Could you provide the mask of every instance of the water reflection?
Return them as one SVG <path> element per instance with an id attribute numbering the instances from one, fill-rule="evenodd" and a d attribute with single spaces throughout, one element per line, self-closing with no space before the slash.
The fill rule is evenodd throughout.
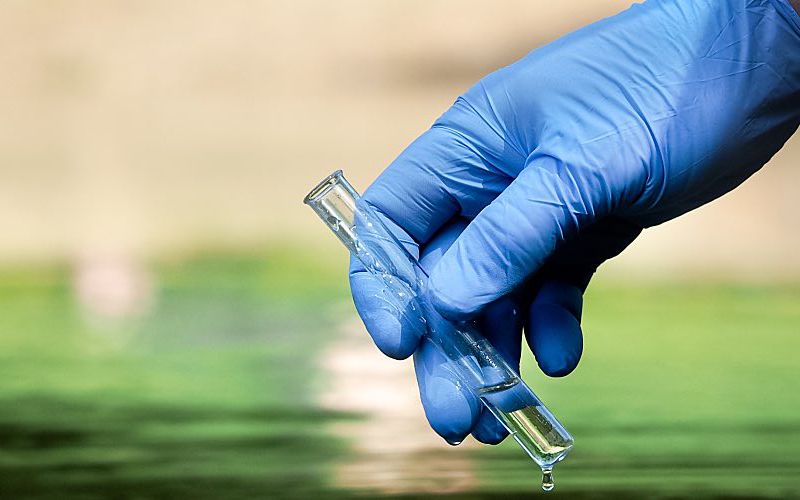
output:
<path id="1" fill-rule="evenodd" d="M 395 494 L 410 493 L 454 493 L 472 491 L 477 487 L 474 462 L 470 449 L 475 447 L 474 443 L 466 442 L 457 449 L 450 447 L 429 428 L 422 411 L 410 361 L 396 362 L 384 357 L 372 343 L 359 321 L 354 319 L 340 325 L 337 338 L 320 357 L 320 369 L 327 384 L 319 397 L 320 407 L 335 411 L 356 411 L 364 418 L 332 424 L 331 429 L 334 435 L 349 443 L 351 453 L 334 466 L 334 486 L 343 489 Z"/>

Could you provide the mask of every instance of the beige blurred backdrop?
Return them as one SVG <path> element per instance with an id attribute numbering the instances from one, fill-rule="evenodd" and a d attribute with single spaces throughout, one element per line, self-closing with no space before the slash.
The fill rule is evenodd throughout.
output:
<path id="1" fill-rule="evenodd" d="M 627 7 L 628 1 L 574 0 L 570 2 L 445 0 L 230 1 L 204 1 L 5 0 L 0 7 L 0 233 L 0 260 L 8 263 L 73 259 L 88 255 L 117 255 L 138 259 L 181 254 L 199 249 L 242 249 L 297 242 L 333 248 L 333 240 L 300 202 L 307 188 L 334 168 L 343 168 L 361 189 L 476 79 L 568 31 Z M 793 279 L 799 276 L 797 224 L 800 171 L 796 167 L 800 146 L 795 138 L 770 165 L 734 193 L 679 220 L 646 232 L 628 253 L 609 266 L 609 273 L 624 276 L 716 276 L 742 280 Z"/>

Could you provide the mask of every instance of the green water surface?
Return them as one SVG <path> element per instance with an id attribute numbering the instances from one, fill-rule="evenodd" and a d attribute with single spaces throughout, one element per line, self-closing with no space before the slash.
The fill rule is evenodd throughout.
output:
<path id="1" fill-rule="evenodd" d="M 292 250 L 277 250 L 251 256 L 210 256 L 154 265 L 155 293 L 150 311 L 123 320 L 92 317 L 76 303 L 67 268 L 11 269 L 0 273 L 0 498 L 342 498 L 379 496 L 380 492 L 357 490 L 332 482 L 333 470 L 355 452 L 348 439 L 331 434 L 331 426 L 364 416 L 319 409 L 315 398 L 328 382 L 317 366 L 324 347 L 337 338 L 337 325 L 351 316 L 344 270 L 313 264 L 314 259 Z M 552 498 L 672 498 L 791 497 L 800 495 L 800 286 L 624 285 L 600 284 L 590 289 L 584 315 L 585 357 L 575 374 L 555 381 L 538 374 L 530 357 L 524 362 L 525 377 L 576 438 L 575 448 L 569 459 L 556 468 L 557 492 Z M 467 454 L 474 461 L 478 482 L 473 491 L 439 498 L 514 498 L 536 494 L 538 476 L 512 442 L 500 446 L 442 452 Z"/>

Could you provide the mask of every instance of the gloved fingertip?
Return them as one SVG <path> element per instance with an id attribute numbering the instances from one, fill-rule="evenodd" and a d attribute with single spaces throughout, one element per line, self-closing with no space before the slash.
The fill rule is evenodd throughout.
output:
<path id="1" fill-rule="evenodd" d="M 393 359 L 402 360 L 412 355 L 415 350 L 420 337 L 414 332 L 410 332 L 395 315 L 389 311 L 379 309 L 375 309 L 361 317 L 375 344 L 383 354 Z"/>
<path id="2" fill-rule="evenodd" d="M 478 422 L 472 432 L 475 439 L 484 444 L 495 445 L 500 443 L 507 437 L 509 433 L 497 419 L 494 415 L 484 409 L 479 418 Z"/>
<path id="3" fill-rule="evenodd" d="M 554 378 L 559 378 L 564 377 L 572 373 L 578 365 L 579 358 L 573 357 L 564 357 L 560 359 L 551 358 L 539 363 L 540 369 L 548 376 Z"/>
<path id="4" fill-rule="evenodd" d="M 581 328 L 578 319 L 567 309 L 555 304 L 534 304 L 531 308 L 531 314 L 527 331 L 527 337 L 529 345 L 541 370 L 547 375 L 553 377 L 562 377 L 571 373 L 577 366 L 582 355 L 583 343 Z"/>
<path id="5" fill-rule="evenodd" d="M 420 397 L 426 417 L 433 430 L 451 444 L 458 444 L 468 435 L 480 413 L 480 403 L 476 397 L 458 382 L 452 365 L 453 361 L 446 358 L 431 341 L 424 338 L 414 356 L 414 365 L 420 392 Z"/>
<path id="6" fill-rule="evenodd" d="M 422 395 L 424 410 L 429 423 L 433 430 L 450 444 L 459 444 L 465 439 L 473 425 L 474 419 L 478 409 L 466 396 L 452 380 L 439 377 L 431 377 L 425 383 L 425 391 Z"/>
<path id="7" fill-rule="evenodd" d="M 391 358 L 398 359 L 408 358 L 416 349 L 423 332 L 420 325 L 408 320 L 402 313 L 401 306 L 393 301 L 390 295 L 385 294 L 380 282 L 367 273 L 357 273 L 350 276 L 350 280 L 354 304 L 369 334 L 380 351 Z"/>

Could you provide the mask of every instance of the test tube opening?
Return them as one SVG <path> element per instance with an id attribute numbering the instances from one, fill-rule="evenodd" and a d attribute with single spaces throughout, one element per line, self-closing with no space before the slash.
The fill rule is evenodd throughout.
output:
<path id="1" fill-rule="evenodd" d="M 344 176 L 341 170 L 337 170 L 325 178 L 308 193 L 304 199 L 304 203 L 311 207 L 337 236 L 352 252 L 355 248 L 357 240 L 355 233 L 356 202 L 359 196 L 353 187 Z"/>
<path id="2" fill-rule="evenodd" d="M 304 198 L 303 202 L 308 205 L 312 205 L 323 197 L 335 186 L 343 181 L 344 179 L 342 170 L 337 170 L 329 175 L 317 184 Z"/>

